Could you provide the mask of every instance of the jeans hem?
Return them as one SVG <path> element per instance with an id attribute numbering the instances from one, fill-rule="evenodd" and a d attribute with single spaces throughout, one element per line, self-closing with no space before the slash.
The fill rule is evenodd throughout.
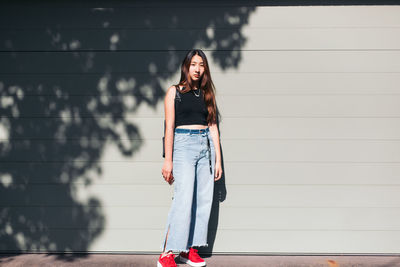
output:
<path id="1" fill-rule="evenodd" d="M 174 253 L 178 253 L 185 252 L 185 253 L 189 252 L 189 249 L 183 249 L 185 250 L 179 249 L 165 249 L 165 252 L 172 251 Z"/>
<path id="2" fill-rule="evenodd" d="M 207 242 L 206 244 L 195 245 L 195 244 L 190 247 L 208 247 L 209 246 Z"/>

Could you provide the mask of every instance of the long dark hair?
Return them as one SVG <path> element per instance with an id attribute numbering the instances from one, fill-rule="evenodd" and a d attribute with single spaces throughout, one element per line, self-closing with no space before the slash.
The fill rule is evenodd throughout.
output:
<path id="1" fill-rule="evenodd" d="M 208 112 L 207 122 L 211 124 L 216 123 L 216 110 L 215 91 L 215 87 L 212 81 L 210 71 L 209 65 L 206 56 L 202 50 L 198 49 L 193 49 L 188 52 L 185 57 L 181 65 L 181 76 L 179 84 L 187 88 L 181 91 L 183 94 L 193 89 L 193 82 L 189 74 L 189 69 L 192 58 L 196 55 L 200 56 L 202 58 L 204 66 L 204 72 L 200 80 L 200 89 L 203 90 L 203 95 L 204 99 Z"/>

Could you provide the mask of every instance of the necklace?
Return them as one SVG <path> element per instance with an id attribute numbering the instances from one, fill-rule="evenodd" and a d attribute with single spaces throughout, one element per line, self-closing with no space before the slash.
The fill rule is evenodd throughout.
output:
<path id="1" fill-rule="evenodd" d="M 200 95 L 200 91 L 199 89 L 199 94 L 198 95 L 194 92 L 198 90 L 193 90 L 194 95 L 197 97 L 201 96 Z"/>

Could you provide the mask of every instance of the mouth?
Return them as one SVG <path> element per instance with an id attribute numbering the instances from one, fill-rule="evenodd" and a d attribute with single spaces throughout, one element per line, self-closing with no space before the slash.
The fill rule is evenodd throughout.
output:
<path id="1" fill-rule="evenodd" d="M 193 75 L 198 78 L 199 76 L 200 75 L 195 75 L 197 74 Z"/>

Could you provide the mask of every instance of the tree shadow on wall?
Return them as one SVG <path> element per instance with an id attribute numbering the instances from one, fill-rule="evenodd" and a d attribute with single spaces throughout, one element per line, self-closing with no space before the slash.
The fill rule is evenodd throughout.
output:
<path id="1" fill-rule="evenodd" d="M 86 252 L 93 241 L 102 233 L 106 220 L 101 201 L 94 196 L 83 200 L 77 198 L 77 191 L 90 186 L 96 174 L 102 174 L 101 160 L 106 144 L 117 146 L 123 155 L 130 157 L 142 147 L 142 136 L 138 127 L 129 120 L 144 104 L 154 109 L 164 97 L 166 80 L 176 73 L 187 50 L 196 47 L 212 50 L 205 53 L 222 69 L 236 68 L 242 59 L 240 49 L 247 39 L 240 32 L 255 8 L 235 6 L 219 8 L 199 7 L 193 13 L 193 6 L 171 6 L 162 3 L 160 8 L 133 5 L 129 7 L 117 6 L 104 8 L 60 2 L 38 6 L 30 4 L 3 4 L 0 9 L 0 50 L 0 102 L 0 251 L 17 252 L 29 251 Z M 160 122 L 160 136 L 163 127 Z"/>

